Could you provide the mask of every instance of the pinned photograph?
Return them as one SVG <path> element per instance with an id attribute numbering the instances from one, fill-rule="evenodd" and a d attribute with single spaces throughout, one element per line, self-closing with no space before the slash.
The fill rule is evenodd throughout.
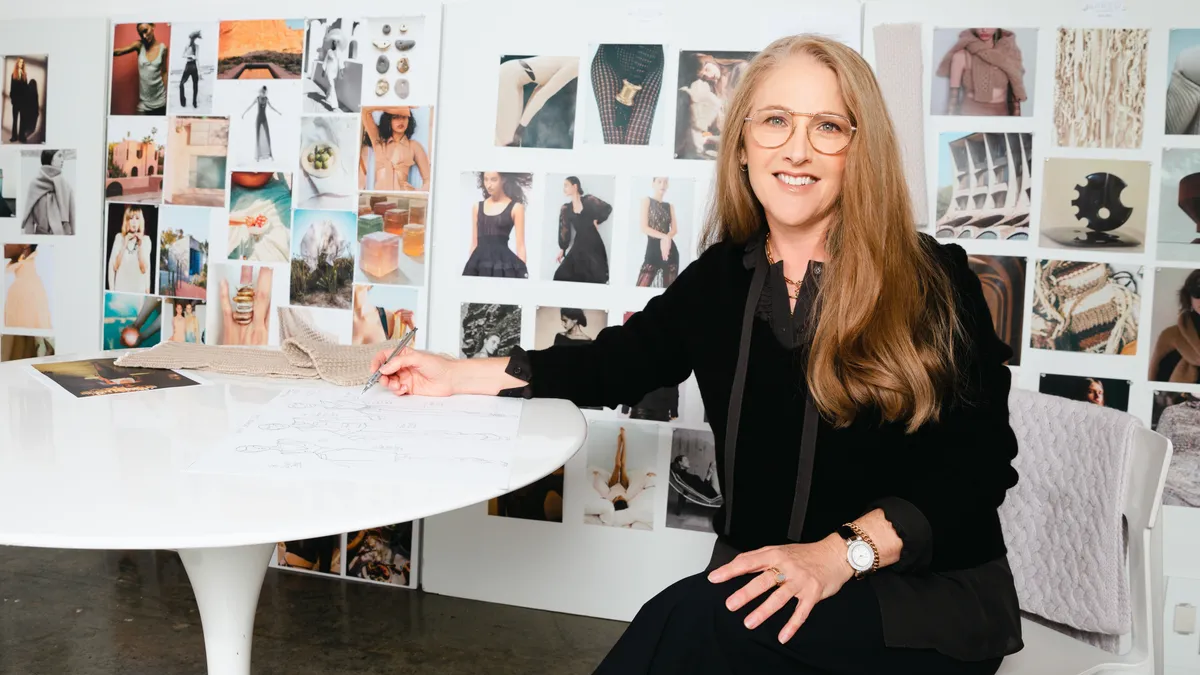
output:
<path id="1" fill-rule="evenodd" d="M 1014 117 L 1031 117 L 1034 112 L 1035 77 L 1037 60 L 1037 30 L 1028 28 L 975 27 L 971 28 L 940 28 L 933 31 L 933 58 L 937 60 L 931 92 L 931 115 Z"/>
<path id="2" fill-rule="evenodd" d="M 680 416 L 680 391 L 681 387 L 677 385 L 657 389 L 645 395 L 637 404 L 632 406 L 622 405 L 619 410 L 621 415 L 630 419 L 664 422 L 670 422 L 678 420 Z M 624 312 L 623 322 L 628 322 L 635 312 Z"/>
<path id="3" fill-rule="evenodd" d="M 681 51 L 680 55 L 676 96 L 676 113 L 674 143 L 674 158 L 679 159 L 693 159 L 712 160 L 717 158 L 726 109 L 740 80 L 755 52 L 716 51 L 707 52 Z"/>
<path id="4" fill-rule="evenodd" d="M 426 224 L 428 209 L 428 200 L 425 196 L 365 193 L 359 193 L 357 238 L 360 247 L 355 275 L 356 282 L 418 286 L 424 285 L 426 264 L 425 247 L 427 233 Z"/>
<path id="5" fill-rule="evenodd" d="M 161 390 L 201 385 L 197 380 L 173 370 L 157 369 L 129 368 L 115 365 L 116 358 L 95 359 L 37 364 L 31 366 L 46 379 L 76 398 L 89 398 L 119 394 Z"/>
<path id="6" fill-rule="evenodd" d="M 242 79 L 265 80 L 300 79 L 302 67 L 305 24 L 304 20 L 276 20 L 261 20 L 221 21 L 218 47 L 218 79 Z"/>
<path id="7" fill-rule="evenodd" d="M 983 293 L 991 314 L 995 331 L 998 337 L 1013 350 L 1013 355 L 1007 363 L 1016 367 L 1021 363 L 1023 322 L 1025 314 L 1024 302 L 1027 261 L 1026 257 L 972 254 L 967 257 L 969 265 L 979 278 Z"/>
<path id="8" fill-rule="evenodd" d="M 214 212 L 208 209 L 164 206 L 161 210 L 159 227 L 158 294 L 171 297 L 204 300 L 207 296 L 209 240 Z"/>
<path id="9" fill-rule="evenodd" d="M 1039 392 L 1060 397 L 1127 412 L 1131 382 L 1128 380 L 1043 373 L 1039 382 Z"/>
<path id="10" fill-rule="evenodd" d="M 54 296 L 54 251 L 50 246 L 34 244 L 4 244 L 2 249 L 4 258 L 4 303 L 3 328 L 10 329 L 49 331 L 55 327 Z"/>
<path id="11" fill-rule="evenodd" d="M 1055 98 L 1053 115 L 1057 145 L 1067 147 L 1112 148 L 1134 149 L 1141 148 L 1143 137 L 1146 79 L 1149 30 L 1128 28 L 1059 28 L 1057 38 L 1057 60 L 1055 74 Z"/>
<path id="12" fill-rule="evenodd" d="M 46 105 L 48 62 L 48 55 L 28 55 L 24 56 L 7 56 L 3 61 L 5 74 L 9 76 L 3 80 L 0 120 L 0 144 L 21 144 L 40 145 L 46 142 Z"/>
<path id="13" fill-rule="evenodd" d="M 1147 227 L 1150 163 L 1138 160 L 1051 158 L 1045 162 L 1045 175 L 1042 182 L 1041 245 L 1050 248 L 1111 249 L 1134 252 L 1143 250 Z"/>
<path id="14" fill-rule="evenodd" d="M 291 259 L 292 197 L 292 178 L 290 174 L 277 172 L 244 172 L 236 171 L 231 173 L 230 206 L 228 220 L 228 259 L 261 262 L 286 262 Z"/>
<path id="15" fill-rule="evenodd" d="M 610 278 L 609 253 L 612 248 L 612 216 L 615 199 L 615 177 L 607 176 L 550 174 L 546 178 L 547 190 L 545 224 L 557 223 L 557 227 L 543 227 L 541 268 L 546 277 L 554 280 L 584 283 L 607 284 Z"/>
<path id="16" fill-rule="evenodd" d="M 106 292 L 104 302 L 102 339 L 104 350 L 116 350 L 153 347 L 162 341 L 162 299 L 155 296 L 122 293 Z"/>
<path id="17" fill-rule="evenodd" d="M 704 532 L 713 532 L 713 516 L 724 503 L 716 461 L 716 446 L 711 430 L 672 429 L 672 435 L 668 481 L 669 489 L 667 503 L 666 527 Z"/>
<path id="18" fill-rule="evenodd" d="M 53 338 L 24 335 L 0 335 L 0 362 L 50 357 L 56 354 Z"/>
<path id="19" fill-rule="evenodd" d="M 460 310 L 461 334 L 459 358 L 488 358 L 496 356 L 508 356 L 512 349 L 520 345 L 522 316 L 521 307 L 516 305 L 478 303 L 463 303 Z"/>
<path id="20" fill-rule="evenodd" d="M 1158 250 L 1157 255 L 1158 259 L 1200 262 L 1200 213 L 1200 149 L 1186 149 L 1170 148 L 1163 150 L 1160 174 L 1161 179 L 1159 207 Z"/>
<path id="21" fill-rule="evenodd" d="M 356 205 L 360 135 L 359 137 L 359 119 L 354 116 L 336 116 L 315 116 L 302 118 L 299 160 L 299 172 L 296 176 L 296 208 L 354 211 Z"/>
<path id="22" fill-rule="evenodd" d="M 1200 399 L 1195 394 L 1184 392 L 1155 391 L 1153 395 L 1152 418 L 1152 429 L 1172 441 L 1173 451 L 1164 486 L 1162 503 L 1166 505 L 1196 508 L 1200 506 L 1200 446 L 1196 439 L 1200 438 Z"/>
<path id="23" fill-rule="evenodd" d="M 1151 332 L 1154 337 L 1147 377 L 1151 381 L 1184 384 L 1200 384 L 1200 269 L 1176 268 L 1159 268 L 1156 273 L 1153 308 L 1151 315 Z"/>
<path id="24" fill-rule="evenodd" d="M 304 63 L 302 75 L 305 98 L 303 104 L 305 112 L 358 112 L 362 98 L 363 66 L 362 56 L 366 53 L 365 35 L 367 31 L 363 20 L 349 18 L 307 19 L 307 30 L 305 36 Z"/>
<path id="25" fill-rule="evenodd" d="M 657 468 L 658 462 L 659 428 L 653 425 L 589 421 L 586 446 L 588 490 L 583 506 L 583 523 L 588 524 L 650 531 L 654 530 L 655 508 L 660 481 Z"/>
<path id="26" fill-rule="evenodd" d="M 607 312 L 602 310 L 586 309 L 571 307 L 537 307 L 535 326 L 534 349 L 543 349 L 553 346 L 567 346 L 585 344 L 594 341 L 597 334 L 607 326 Z"/>
<path id="27" fill-rule="evenodd" d="M 462 276 L 517 278 L 528 278 L 528 257 L 526 245 L 526 206 L 532 185 L 532 174 L 484 171 L 464 173 L 461 178 L 460 189 L 466 203 L 462 205 L 464 215 L 468 214 L 471 231 L 470 244 Z"/>
<path id="28" fill-rule="evenodd" d="M 1034 272 L 1034 303 L 1030 319 L 1031 347 L 1037 349 L 1111 355 L 1131 356 L 1137 354 L 1138 324 L 1140 315 L 1142 271 L 1139 265 L 1061 260 L 1038 260 Z"/>
<path id="29" fill-rule="evenodd" d="M 495 145 L 501 147 L 517 147 L 571 149 L 574 143 L 579 58 L 574 56 L 535 56 L 505 55 L 500 58 L 498 77 L 498 96 L 495 132 Z"/>
<path id="30" fill-rule="evenodd" d="M 434 101 L 433 88 L 436 84 L 436 69 L 421 66 L 432 63 L 438 57 L 432 40 L 427 39 L 424 32 L 425 18 L 419 14 L 405 17 L 373 18 L 367 20 L 366 39 L 362 45 L 363 75 L 362 89 L 364 104 L 375 106 L 405 105 L 409 102 L 425 102 Z"/>
<path id="31" fill-rule="evenodd" d="M 0 219 L 17 218 L 18 214 L 17 196 L 22 186 L 20 182 L 20 174 L 21 156 L 13 152 L 0 152 Z"/>
<path id="32" fill-rule="evenodd" d="M 630 231 L 626 268 L 623 274 L 626 284 L 631 279 L 634 286 L 648 288 L 667 288 L 686 265 L 694 227 L 695 178 L 656 176 L 630 178 L 632 196 L 628 202 L 630 211 L 627 221 Z"/>
<path id="33" fill-rule="evenodd" d="M 149 205 L 114 203 L 107 204 L 108 215 L 105 240 L 108 244 L 108 254 L 106 258 L 106 290 L 126 293 L 147 294 L 154 292 L 152 281 L 157 250 L 159 207 Z"/>
<path id="34" fill-rule="evenodd" d="M 665 61 L 665 50 L 662 44 L 601 44 L 593 46 L 590 64 L 590 80 L 591 92 L 586 109 L 585 137 L 588 143 L 611 145 L 661 145 L 666 134 L 661 113 L 665 106 L 659 106 Z"/>
<path id="35" fill-rule="evenodd" d="M 210 268 L 211 277 L 219 280 L 216 293 L 217 313 L 211 327 L 215 334 L 209 344 L 245 346 L 260 346 L 277 343 L 273 331 L 275 305 L 282 299 L 286 300 L 288 292 L 288 276 L 269 265 L 235 264 L 212 264 Z"/>
<path id="36" fill-rule="evenodd" d="M 172 29 L 169 23 L 138 22 L 114 25 L 113 52 L 110 75 L 110 95 L 109 116 L 137 115 L 162 116 L 167 115 L 169 70 Z"/>
<path id="37" fill-rule="evenodd" d="M 295 215 L 295 228 L 292 248 L 290 302 L 295 305 L 350 309 L 352 301 L 352 282 L 354 274 L 354 254 L 357 226 L 355 213 L 339 211 L 296 210 Z"/>
<path id="38" fill-rule="evenodd" d="M 1169 69 L 1165 111 L 1165 134 L 1170 135 L 1200 135 L 1200 29 L 1171 29 L 1169 33 L 1168 56 Z"/>
<path id="39" fill-rule="evenodd" d="M 175 22 L 170 25 L 178 47 L 170 52 L 169 67 L 169 85 L 167 112 L 173 115 L 207 115 L 213 113 L 214 88 L 216 77 L 218 58 L 219 22 Z"/>
<path id="40" fill-rule="evenodd" d="M 416 317 L 418 310 L 419 292 L 417 288 L 398 286 L 383 286 L 357 283 L 353 288 L 353 311 L 352 344 L 374 344 L 400 339 L 417 328 Z"/>
<path id="41" fill-rule="evenodd" d="M 487 510 L 488 515 L 537 521 L 563 523 L 564 484 L 565 466 L 559 468 L 531 484 L 489 500 Z"/>
<path id="42" fill-rule="evenodd" d="M 396 586 L 409 587 L 413 586 L 413 538 L 414 525 L 411 521 L 398 524 L 347 533 L 346 555 L 347 559 L 346 572 L 347 577 Z"/>
<path id="43" fill-rule="evenodd" d="M 1032 133 L 971 132 L 946 132 L 939 136 L 936 236 L 941 238 L 1007 241 L 1024 241 L 1029 239 L 1032 185 Z"/>
<path id="44" fill-rule="evenodd" d="M 71 149 L 45 149 L 41 150 L 22 150 L 21 155 L 20 223 L 22 233 L 28 235 L 74 235 L 77 221 L 76 204 L 77 151 Z"/>
<path id="45" fill-rule="evenodd" d="M 164 312 L 168 319 L 162 323 L 162 340 L 170 342 L 184 342 L 196 344 L 206 344 L 207 308 L 206 304 L 203 300 L 176 298 L 166 298 L 164 302 Z"/>
<path id="46" fill-rule="evenodd" d="M 167 156 L 169 160 L 165 167 L 164 187 L 165 203 L 184 206 L 199 206 L 220 208 L 225 206 L 227 156 L 229 135 L 229 119 L 217 117 L 169 117 L 167 121 L 169 134 Z"/>
<path id="47" fill-rule="evenodd" d="M 300 83 L 293 80 L 222 81 L 218 84 L 221 113 L 230 117 L 229 161 L 233 170 L 269 171 L 273 170 L 292 171 L 298 162 L 301 117 L 300 102 Z"/>
<path id="48" fill-rule="evenodd" d="M 396 106 L 384 108 L 364 108 L 361 115 L 363 132 L 359 161 L 358 184 L 361 190 L 409 192 L 413 191 L 428 192 L 432 172 L 430 160 L 432 154 L 431 142 L 433 107 Z"/>
<path id="49" fill-rule="evenodd" d="M 164 118 L 121 117 L 108 119 L 108 138 L 105 197 L 125 202 L 158 203 L 162 201 L 164 168 L 168 121 Z"/>
<path id="50" fill-rule="evenodd" d="M 274 564 L 281 568 L 292 568 L 297 570 L 321 574 L 342 576 L 342 534 L 337 534 L 303 540 L 278 542 Z"/>

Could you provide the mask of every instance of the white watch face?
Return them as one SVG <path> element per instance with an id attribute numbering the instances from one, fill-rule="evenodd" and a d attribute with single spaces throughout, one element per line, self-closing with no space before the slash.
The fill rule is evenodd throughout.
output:
<path id="1" fill-rule="evenodd" d="M 853 568 L 858 571 L 868 571 L 873 567 L 874 559 L 874 552 L 870 545 L 863 541 L 858 540 L 850 543 L 848 547 L 848 561 Z"/>

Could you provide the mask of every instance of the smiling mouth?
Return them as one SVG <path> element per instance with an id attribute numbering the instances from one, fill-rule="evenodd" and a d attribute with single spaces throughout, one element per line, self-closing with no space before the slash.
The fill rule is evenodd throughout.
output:
<path id="1" fill-rule="evenodd" d="M 809 175 L 796 176 L 784 173 L 776 173 L 776 178 L 788 186 L 797 187 L 801 187 L 815 184 L 819 179 Z"/>

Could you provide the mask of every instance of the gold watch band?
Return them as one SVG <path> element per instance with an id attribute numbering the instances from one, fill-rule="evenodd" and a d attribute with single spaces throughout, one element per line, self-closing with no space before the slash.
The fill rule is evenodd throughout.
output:
<path id="1" fill-rule="evenodd" d="M 849 522 L 845 525 L 850 528 L 857 536 L 870 546 L 874 554 L 873 559 L 872 569 L 868 572 L 863 573 L 855 572 L 855 577 L 860 577 L 866 574 L 872 574 L 878 571 L 879 565 L 879 551 L 876 545 L 862 528 L 856 522 Z"/>

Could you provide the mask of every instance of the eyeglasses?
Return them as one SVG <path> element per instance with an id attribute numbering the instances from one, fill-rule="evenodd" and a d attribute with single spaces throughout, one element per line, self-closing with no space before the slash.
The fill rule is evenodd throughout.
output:
<path id="1" fill-rule="evenodd" d="M 795 117 L 810 117 L 805 129 L 807 137 L 814 150 L 822 154 L 839 154 L 848 147 L 857 129 L 847 117 L 830 113 L 807 113 L 784 110 L 767 109 L 759 111 L 744 119 L 748 126 L 748 135 L 756 144 L 769 149 L 777 148 L 790 141 L 794 134 L 796 127 Z"/>

